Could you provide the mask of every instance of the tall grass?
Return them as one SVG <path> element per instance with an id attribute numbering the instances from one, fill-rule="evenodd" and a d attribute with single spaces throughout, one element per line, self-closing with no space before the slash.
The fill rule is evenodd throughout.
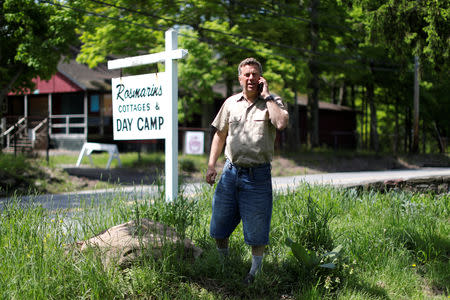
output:
<path id="1" fill-rule="evenodd" d="M 325 298 L 354 299 L 447 299 L 449 292 L 449 273 L 450 231 L 449 195 L 420 194 L 401 192 L 380 193 L 375 191 L 362 191 L 303 185 L 296 189 L 275 195 L 270 245 L 267 249 L 262 270 L 253 285 L 246 287 L 240 283 L 252 263 L 250 249 L 244 244 L 241 224 L 230 238 L 230 255 L 224 260 L 217 253 L 214 242 L 209 236 L 209 222 L 213 189 L 205 186 L 192 195 L 183 195 L 174 203 L 165 203 L 163 190 L 156 196 L 130 199 L 119 193 L 94 201 L 87 201 L 79 210 L 46 211 L 37 203 L 22 203 L 17 199 L 3 205 L 0 222 L 0 299 L 123 299 L 321 299 Z M 95 251 L 78 255 L 66 250 L 66 245 L 92 236 L 114 225 L 145 217 L 173 226 L 183 236 L 191 239 L 204 250 L 203 255 L 194 261 L 187 259 L 178 250 L 169 248 L 160 259 L 143 258 L 127 269 L 104 268 Z M 341 266 L 334 270 L 306 270 L 293 255 L 285 242 L 287 237 L 313 252 L 322 253 L 338 245 L 343 246 Z"/>

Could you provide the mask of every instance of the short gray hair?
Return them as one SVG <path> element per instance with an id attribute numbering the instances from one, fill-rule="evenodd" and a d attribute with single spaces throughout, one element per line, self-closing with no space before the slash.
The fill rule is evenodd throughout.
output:
<path id="1" fill-rule="evenodd" d="M 245 59 L 239 64 L 238 69 L 238 75 L 241 75 L 241 68 L 247 65 L 252 65 L 257 66 L 260 72 L 260 75 L 262 75 L 262 66 L 260 62 L 254 58 L 250 57 Z"/>

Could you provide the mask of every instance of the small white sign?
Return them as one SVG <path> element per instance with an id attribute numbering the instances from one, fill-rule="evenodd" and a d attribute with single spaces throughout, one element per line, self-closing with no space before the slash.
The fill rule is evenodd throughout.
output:
<path id="1" fill-rule="evenodd" d="M 169 112 L 171 101 L 166 95 L 168 94 L 165 73 L 157 73 L 116 78 L 112 78 L 113 130 L 114 140 L 135 140 L 158 139 L 165 139 L 169 133 L 170 116 Z"/>
<path id="2" fill-rule="evenodd" d="M 187 131 L 185 134 L 185 154 L 195 154 L 202 155 L 204 152 L 204 132 L 200 131 Z"/>

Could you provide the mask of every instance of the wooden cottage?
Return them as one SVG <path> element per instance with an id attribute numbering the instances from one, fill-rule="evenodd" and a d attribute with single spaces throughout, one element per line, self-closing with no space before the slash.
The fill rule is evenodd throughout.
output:
<path id="1" fill-rule="evenodd" d="M 45 81 L 38 78 L 34 80 L 35 89 L 20 95 L 10 93 L 7 98 L 6 109 L 3 113 L 2 124 L 3 139 L 4 147 L 11 148 L 18 144 L 22 147 L 42 148 L 47 146 L 47 140 L 52 148 L 79 150 L 86 141 L 112 141 L 112 112 L 111 89 L 111 78 L 119 76 L 119 71 L 111 71 L 103 66 L 92 69 L 72 59 L 68 62 L 62 61 L 58 64 L 57 72 L 50 80 Z M 22 131 L 17 134 L 13 134 L 14 131 Z"/>

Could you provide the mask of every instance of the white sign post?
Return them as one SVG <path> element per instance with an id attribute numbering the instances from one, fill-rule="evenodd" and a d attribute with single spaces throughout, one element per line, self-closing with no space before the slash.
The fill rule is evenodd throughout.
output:
<path id="1" fill-rule="evenodd" d="M 108 69 L 116 69 L 160 62 L 165 62 L 165 73 L 149 74 L 112 79 L 113 120 L 114 140 L 165 139 L 165 183 L 166 201 L 172 201 L 177 198 L 178 186 L 178 73 L 176 60 L 183 58 L 187 55 L 187 51 L 183 49 L 178 49 L 177 32 L 172 29 L 165 32 L 165 52 L 126 58 L 108 61 Z"/>

